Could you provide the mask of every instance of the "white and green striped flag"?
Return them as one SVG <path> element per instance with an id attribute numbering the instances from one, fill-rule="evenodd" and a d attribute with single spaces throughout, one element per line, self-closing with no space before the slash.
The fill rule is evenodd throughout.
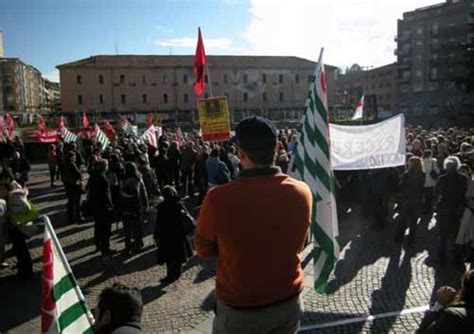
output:
<path id="1" fill-rule="evenodd" d="M 86 304 L 82 293 L 76 281 L 49 219 L 45 217 L 45 226 L 43 250 L 43 265 L 41 295 L 41 333 L 93 333 L 93 327 L 94 319 Z"/>
<path id="2" fill-rule="evenodd" d="M 106 150 L 105 149 L 110 143 L 110 141 L 106 135 L 100 128 L 97 124 L 95 126 L 96 140 L 101 144 L 102 148 L 102 150 Z"/>
<path id="3" fill-rule="evenodd" d="M 305 107 L 305 114 L 303 119 L 301 132 L 297 144 L 297 148 L 292 163 L 292 175 L 308 184 L 313 196 L 313 208 L 311 230 L 314 237 L 314 246 L 313 255 L 315 280 L 314 285 L 316 291 L 324 294 L 329 276 L 338 258 L 340 249 L 337 239 L 338 235 L 338 225 L 336 205 L 334 190 L 334 180 L 330 157 L 330 148 L 327 97 L 327 89 L 324 68 L 322 61 L 323 48 L 320 55 L 312 81 L 310 85 Z"/>
<path id="4" fill-rule="evenodd" d="M 73 143 L 77 141 L 78 137 L 78 136 L 71 131 L 66 128 L 67 127 L 62 127 L 60 130 L 61 135 L 65 143 Z"/>

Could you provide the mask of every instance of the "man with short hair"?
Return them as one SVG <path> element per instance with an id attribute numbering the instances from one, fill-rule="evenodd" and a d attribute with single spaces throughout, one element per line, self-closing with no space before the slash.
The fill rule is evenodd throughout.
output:
<path id="1" fill-rule="evenodd" d="M 143 303 L 140 291 L 136 288 L 131 288 L 116 282 L 112 287 L 105 288 L 100 294 L 97 307 L 95 311 L 95 317 L 94 332 L 97 334 L 141 334 L 141 317 L 143 309 Z"/>
<path id="2" fill-rule="evenodd" d="M 307 185 L 284 174 L 274 164 L 277 145 L 277 132 L 270 120 L 260 117 L 251 117 L 240 122 L 236 129 L 236 142 L 242 169 L 239 178 L 225 185 L 215 187 L 207 193 L 200 213 L 195 237 L 196 249 L 200 257 L 217 257 L 217 268 L 216 291 L 217 301 L 213 329 L 213 333 L 267 333 L 272 332 L 293 333 L 298 329 L 302 310 L 300 295 L 303 289 L 304 278 L 299 256 L 311 221 L 312 195 Z"/>
<path id="3" fill-rule="evenodd" d="M 208 181 L 208 188 L 210 189 L 218 185 L 226 183 L 230 181 L 230 173 L 228 169 L 226 164 L 220 160 L 219 155 L 219 147 L 214 147 L 211 151 L 210 158 L 206 162 L 206 166 Z"/>

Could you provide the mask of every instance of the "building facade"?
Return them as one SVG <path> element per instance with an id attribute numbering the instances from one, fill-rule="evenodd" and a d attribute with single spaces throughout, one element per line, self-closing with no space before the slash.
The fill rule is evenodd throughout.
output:
<path id="1" fill-rule="evenodd" d="M 193 56 L 160 56 L 126 55 L 104 56 L 100 55 L 57 66 L 60 72 L 62 112 L 111 113 L 131 113 L 140 114 L 154 112 L 165 118 L 196 119 L 197 97 L 193 89 L 194 76 L 192 72 Z M 316 63 L 305 59 L 294 57 L 250 56 L 207 56 L 208 72 L 206 76 L 206 90 L 202 97 L 219 96 L 227 96 L 233 122 L 249 114 L 264 115 L 272 119 L 292 119 L 299 120 L 303 112 L 309 82 L 312 78 Z M 334 90 L 334 76 L 336 68 L 326 65 L 329 101 Z"/>
<path id="2" fill-rule="evenodd" d="M 2 96 L 2 104 L 1 109 L 7 112 L 25 112 L 34 113 L 43 111 L 45 98 L 45 84 L 40 71 L 30 65 L 26 64 L 17 58 L 0 58 L 0 77 Z"/>
<path id="3" fill-rule="evenodd" d="M 49 112 L 61 112 L 60 88 L 60 87 L 59 83 L 53 82 L 47 79 L 44 80 L 45 86 L 45 100 L 44 104 L 45 108 L 44 109 Z"/>
<path id="4" fill-rule="evenodd" d="M 395 105 L 397 89 L 397 64 L 395 63 L 375 68 L 364 68 L 358 65 L 354 65 L 344 74 L 337 75 L 335 82 L 336 89 L 334 107 L 336 113 L 341 112 L 351 115 L 362 95 L 366 96 L 366 101 L 370 104 L 375 113 L 382 112 L 393 112 Z"/>
<path id="5" fill-rule="evenodd" d="M 449 0 L 444 3 L 422 8 L 403 14 L 403 19 L 398 20 L 397 45 L 395 52 L 397 56 L 398 69 L 397 90 L 398 88 L 397 110 L 409 116 L 430 116 L 434 115 L 453 116 L 474 114 L 474 97 L 472 92 L 468 94 L 465 83 L 469 72 L 467 66 L 466 45 L 472 35 L 474 0 Z"/>

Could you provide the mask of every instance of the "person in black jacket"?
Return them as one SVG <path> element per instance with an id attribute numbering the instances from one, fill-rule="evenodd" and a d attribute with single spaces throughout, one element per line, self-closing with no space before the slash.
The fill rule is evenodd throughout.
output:
<path id="1" fill-rule="evenodd" d="M 10 161 L 10 167 L 15 178 L 15 179 L 18 183 L 24 187 L 29 178 L 28 175 L 31 169 L 30 164 L 27 159 L 23 156 L 22 157 L 22 153 L 15 151 L 13 154 L 12 158 Z"/>
<path id="2" fill-rule="evenodd" d="M 170 184 L 171 180 L 170 163 L 169 159 L 167 155 L 167 151 L 164 147 L 160 147 L 159 151 L 159 155 L 155 158 L 154 163 L 155 173 L 158 179 L 160 190 L 163 191 L 165 185 Z"/>
<path id="3" fill-rule="evenodd" d="M 101 251 L 104 256 L 110 255 L 112 252 L 110 247 L 111 224 L 113 209 L 113 205 L 110 186 L 106 173 L 108 168 L 107 160 L 99 160 L 95 162 L 95 171 L 90 177 L 88 185 L 88 208 L 91 214 L 94 218 L 94 240 L 96 248 Z"/>
<path id="4" fill-rule="evenodd" d="M 143 303 L 140 290 L 136 288 L 130 288 L 119 283 L 114 283 L 114 285 L 103 290 L 100 294 L 97 307 L 95 310 L 95 316 L 94 333 L 99 334 L 141 334 L 141 319 L 143 308 Z"/>
<path id="5" fill-rule="evenodd" d="M 82 176 L 80 171 L 76 163 L 76 155 L 73 151 L 69 151 L 66 156 L 65 162 L 61 170 L 61 178 L 63 182 L 65 189 L 68 201 L 67 205 L 68 217 L 70 223 L 79 223 L 83 221 L 80 215 L 80 205 L 82 190 Z"/>
<path id="6" fill-rule="evenodd" d="M 460 165 L 458 157 L 450 156 L 444 160 L 444 168 L 447 172 L 439 177 L 435 189 L 435 195 L 438 199 L 437 214 L 437 222 L 440 240 L 438 251 L 439 263 L 444 266 L 446 259 L 446 250 L 449 242 L 452 246 L 454 239 L 458 232 L 460 224 L 460 220 L 462 216 L 466 202 L 465 197 L 467 190 L 468 180 L 466 176 L 458 172 Z M 455 253 L 455 260 L 459 265 L 463 264 L 462 249 L 455 245 L 454 249 Z"/>
<path id="7" fill-rule="evenodd" d="M 396 231 L 395 242 L 403 242 L 405 231 L 408 225 L 409 229 L 408 244 L 414 243 L 418 220 L 421 214 L 423 199 L 425 175 L 422 169 L 421 159 L 418 157 L 411 157 L 409 160 L 409 164 L 408 171 L 402 174 L 399 186 L 401 211 Z"/>
<path id="8" fill-rule="evenodd" d="M 154 236 L 157 246 L 157 260 L 158 264 L 166 263 L 167 271 L 166 277 L 162 279 L 162 283 L 170 283 L 180 278 L 182 264 L 186 262 L 188 257 L 192 255 L 190 247 L 186 237 L 183 222 L 183 214 L 186 210 L 181 203 L 177 192 L 175 188 L 171 186 L 166 186 L 163 191 L 164 201 L 157 206 L 157 218 Z"/>

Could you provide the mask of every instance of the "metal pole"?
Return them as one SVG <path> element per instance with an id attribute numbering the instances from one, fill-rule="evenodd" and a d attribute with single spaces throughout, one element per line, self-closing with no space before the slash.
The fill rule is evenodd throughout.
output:
<path id="1" fill-rule="evenodd" d="M 210 93 L 210 97 L 213 97 L 213 92 L 212 87 L 211 78 L 208 65 L 206 63 L 206 69 L 208 80 L 208 84 Z"/>

